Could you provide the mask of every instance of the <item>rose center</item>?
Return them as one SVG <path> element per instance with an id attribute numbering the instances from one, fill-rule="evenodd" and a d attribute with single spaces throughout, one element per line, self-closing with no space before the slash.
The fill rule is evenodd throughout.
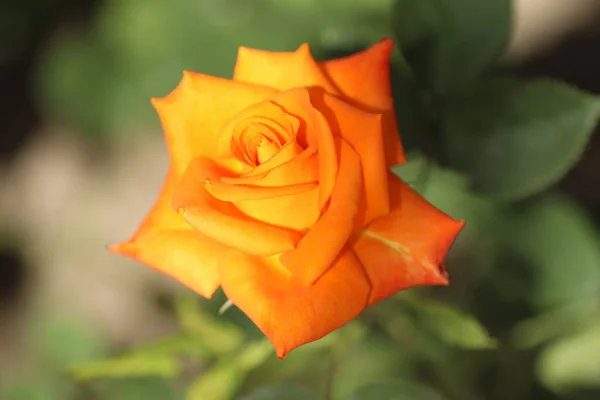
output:
<path id="1" fill-rule="evenodd" d="M 254 123 L 247 126 L 240 134 L 237 141 L 237 146 L 244 160 L 250 165 L 255 166 L 262 164 L 272 157 L 280 150 L 283 145 L 282 140 L 276 132 L 261 124 Z"/>

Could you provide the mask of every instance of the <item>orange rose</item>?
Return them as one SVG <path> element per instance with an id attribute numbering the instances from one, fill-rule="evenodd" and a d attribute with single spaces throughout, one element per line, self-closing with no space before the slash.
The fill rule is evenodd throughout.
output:
<path id="1" fill-rule="evenodd" d="M 227 297 L 253 320 L 273 344 L 280 359 L 295 347 L 318 339 L 355 318 L 366 307 L 411 286 L 448 284 L 442 261 L 463 224 L 443 214 L 391 173 L 388 168 L 405 160 L 395 121 L 389 78 L 389 59 L 394 43 L 387 38 L 367 50 L 348 57 L 319 63 L 312 58 L 308 45 L 303 45 L 295 52 L 269 52 L 240 47 L 233 81 L 186 71 L 178 87 L 167 97 L 153 100 L 164 129 L 172 163 L 157 202 L 132 238 L 109 249 L 147 264 L 176 279 L 203 296 L 210 297 L 221 286 Z"/>

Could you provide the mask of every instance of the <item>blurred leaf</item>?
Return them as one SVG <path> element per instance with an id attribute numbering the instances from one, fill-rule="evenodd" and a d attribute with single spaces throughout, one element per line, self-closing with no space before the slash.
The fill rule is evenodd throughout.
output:
<path id="1" fill-rule="evenodd" d="M 393 12 L 393 26 L 404 55 L 422 84 L 436 95 L 445 95 L 467 90 L 482 73 L 495 62 L 508 42 L 511 26 L 511 0 L 396 0 Z"/>
<path id="2" fill-rule="evenodd" d="M 584 211 L 574 201 L 562 196 L 554 195 L 545 197 L 538 201 L 531 202 L 509 219 L 507 245 L 531 263 L 534 268 L 535 284 L 532 288 L 530 300 L 540 307 L 559 306 L 571 303 L 595 303 L 600 295 L 600 236 Z"/>
<path id="3" fill-rule="evenodd" d="M 228 353 L 240 346 L 244 338 L 242 332 L 232 325 L 212 317 L 199 306 L 198 297 L 185 295 L 178 299 L 176 303 L 176 312 L 181 326 L 187 331 L 194 335 L 209 349 L 213 352 L 219 354 Z"/>
<path id="4" fill-rule="evenodd" d="M 526 197 L 545 189 L 563 177 L 581 156 L 600 115 L 600 99 L 563 84 L 541 80 L 524 83 L 513 78 L 489 79 L 468 96 L 449 105 L 445 113 L 444 127 L 445 155 L 450 164 L 469 174 L 475 188 L 485 193 L 507 200 L 515 200 Z"/>
<path id="5" fill-rule="evenodd" d="M 600 388 L 600 325 L 596 325 L 594 328 L 561 340 L 550 346 L 543 352 L 538 361 L 538 376 L 545 386 L 557 391 L 563 391 L 579 387 L 593 387 Z"/>
<path id="6" fill-rule="evenodd" d="M 195 335 L 184 332 L 175 334 L 170 336 L 163 337 L 155 341 L 135 347 L 130 353 L 130 355 L 139 356 L 188 356 L 201 358 L 211 355 L 211 352 L 202 340 Z"/>
<path id="7" fill-rule="evenodd" d="M 45 354 L 55 364 L 60 368 L 62 368 L 74 363 L 80 363 L 96 359 L 105 355 L 106 346 L 92 329 L 81 322 L 79 323 L 53 313 L 49 313 L 43 317 L 36 320 L 32 330 L 35 335 L 34 341 L 40 341 L 41 349 Z"/>
<path id="8" fill-rule="evenodd" d="M 382 335 L 377 335 L 368 328 L 354 320 L 352 323 L 345 326 L 343 331 L 334 343 L 335 348 L 339 350 L 334 366 L 333 381 L 331 390 L 332 398 L 339 399 L 347 398 L 349 394 L 353 393 L 359 388 L 373 381 L 385 379 L 393 379 L 400 375 L 406 376 L 412 372 L 413 365 L 410 361 L 408 352 L 402 350 L 390 351 L 399 344 L 393 342 Z M 398 323 L 393 319 L 385 321 L 389 325 Z M 399 314 L 396 306 L 394 318 L 398 318 Z M 407 334 L 404 328 L 402 333 Z"/>
<path id="9" fill-rule="evenodd" d="M 261 365 L 269 358 L 275 356 L 272 345 L 268 340 L 264 339 L 264 340 L 259 341 L 248 344 L 236 357 L 234 363 L 236 367 L 243 371 L 249 371 Z"/>
<path id="10" fill-rule="evenodd" d="M 99 390 L 99 398 L 113 400 L 154 400 L 177 399 L 183 399 L 182 391 L 179 389 L 169 380 L 159 378 L 135 377 L 137 378 L 117 379 L 105 380 L 93 383 L 95 387 L 101 386 L 105 390 Z"/>
<path id="11" fill-rule="evenodd" d="M 532 318 L 518 323 L 513 329 L 511 333 L 511 340 L 515 347 L 520 348 L 532 348 L 548 341 L 554 339 L 579 331 L 593 323 L 600 317 L 600 306 L 592 302 L 585 302 L 587 303 L 570 305 L 558 309 L 539 314 Z"/>
<path id="12" fill-rule="evenodd" d="M 433 400 L 442 400 L 445 398 L 435 391 L 422 385 L 416 383 L 396 381 L 397 382 L 389 382 L 373 383 L 358 390 L 346 400 Z"/>
<path id="13" fill-rule="evenodd" d="M 194 380 L 188 389 L 186 400 L 201 400 L 214 399 L 225 400 L 232 399 L 242 383 L 244 377 L 244 373 L 231 363 L 225 362 L 221 362 Z"/>
<path id="14" fill-rule="evenodd" d="M 72 394 L 73 388 L 69 387 L 68 383 L 54 375 L 46 372 L 35 376 L 24 376 L 16 380 L 9 380 L 7 385 L 4 381 L 2 387 L 0 387 L 0 397 L 4 400 L 63 400 L 69 398 Z"/>
<path id="15" fill-rule="evenodd" d="M 431 332 L 447 344 L 466 349 L 484 349 L 495 348 L 497 344 L 496 340 L 490 337 L 487 331 L 474 317 L 463 312 L 453 307 L 440 303 L 412 296 L 405 295 L 400 298 L 415 309 L 418 313 L 418 320 L 424 324 L 424 328 Z"/>
<path id="16" fill-rule="evenodd" d="M 310 400 L 314 400 L 320 398 L 317 394 L 306 388 L 291 385 L 284 383 L 279 383 L 256 390 L 250 394 L 242 397 L 236 400 Z"/>
<path id="17" fill-rule="evenodd" d="M 74 379 L 81 380 L 86 380 L 102 378 L 115 377 L 157 376 L 160 377 L 174 377 L 178 375 L 180 371 L 179 363 L 174 357 L 166 356 L 123 356 L 123 357 L 92 362 L 79 364 L 72 367 L 69 370 Z"/>

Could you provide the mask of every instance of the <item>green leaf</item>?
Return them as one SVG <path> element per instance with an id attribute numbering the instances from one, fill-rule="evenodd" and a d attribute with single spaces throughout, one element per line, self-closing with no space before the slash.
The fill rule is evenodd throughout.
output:
<path id="1" fill-rule="evenodd" d="M 535 276 L 535 283 L 531 289 L 530 301 L 540 308 L 557 307 L 571 304 L 596 302 L 600 292 L 600 240 L 600 236 L 586 212 L 577 204 L 565 196 L 551 195 L 526 205 L 506 219 L 508 232 L 507 245 L 532 265 Z"/>
<path id="2" fill-rule="evenodd" d="M 231 352 L 241 345 L 244 339 L 242 333 L 234 326 L 211 316 L 199 306 L 198 297 L 185 295 L 178 299 L 176 303 L 176 312 L 181 326 L 188 332 L 196 336 L 201 343 L 216 354 L 222 354 Z"/>
<path id="3" fill-rule="evenodd" d="M 259 341 L 248 344 L 235 358 L 234 365 L 242 371 L 249 371 L 263 364 L 269 358 L 275 356 L 272 345 L 268 340 L 264 339 L 264 340 Z"/>
<path id="4" fill-rule="evenodd" d="M 594 328 L 561 340 L 546 349 L 539 358 L 537 369 L 538 376 L 545 386 L 556 391 L 563 391 L 579 387 L 591 387 L 600 388 L 600 324 Z"/>
<path id="5" fill-rule="evenodd" d="M 190 385 L 186 396 L 186 400 L 196 400 L 221 399 L 225 400 L 232 399 L 243 381 L 244 373 L 230 363 L 222 362 L 200 376 Z"/>
<path id="6" fill-rule="evenodd" d="M 600 306 L 591 301 L 583 303 L 570 305 L 554 310 L 539 314 L 532 318 L 518 323 L 512 330 L 511 335 L 511 342 L 518 348 L 531 348 L 539 345 L 551 340 L 582 330 L 592 324 L 600 313 Z"/>
<path id="7" fill-rule="evenodd" d="M 145 376 L 168 377 L 174 377 L 178 375 L 180 371 L 179 364 L 175 358 L 168 356 L 123 356 L 123 357 L 79 364 L 72 367 L 69 370 L 73 378 L 79 380 L 86 380 L 102 378 L 144 377 Z"/>
<path id="8" fill-rule="evenodd" d="M 482 73 L 495 62 L 508 42 L 511 26 L 511 0 L 396 0 L 393 15 L 393 24 L 396 36 L 401 46 L 403 53 L 423 86 L 431 91 L 435 95 L 445 95 L 463 91 L 469 88 Z"/>
<path id="9" fill-rule="evenodd" d="M 598 98 L 563 84 L 544 80 L 525 82 L 510 78 L 496 78 L 488 80 L 466 97 L 449 105 L 444 114 L 443 130 L 445 159 L 453 166 L 469 174 L 473 185 L 477 190 L 504 200 L 517 200 L 539 192 L 554 184 L 566 174 L 581 156 L 600 115 L 600 102 Z"/>
<path id="10" fill-rule="evenodd" d="M 414 296 L 403 295 L 399 297 L 404 301 L 411 306 L 417 311 L 418 319 L 425 329 L 429 331 L 444 342 L 450 345 L 466 349 L 484 349 L 495 348 L 498 342 L 490 336 L 487 331 L 474 317 L 455 308 L 435 301 L 427 300 Z"/>
<path id="11" fill-rule="evenodd" d="M 389 382 L 373 383 L 363 387 L 358 390 L 346 400 L 423 400 L 444 400 L 443 396 L 434 390 L 418 384 L 408 382 L 396 381 L 394 382 Z"/>
<path id="12" fill-rule="evenodd" d="M 312 400 L 320 398 L 317 394 L 306 388 L 298 386 L 295 386 L 283 383 L 280 383 L 258 389 L 250 394 L 237 399 L 240 400 Z"/>

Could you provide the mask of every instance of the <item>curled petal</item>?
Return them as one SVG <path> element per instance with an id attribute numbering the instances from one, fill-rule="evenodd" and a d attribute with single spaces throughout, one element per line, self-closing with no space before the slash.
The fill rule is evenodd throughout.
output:
<path id="1" fill-rule="evenodd" d="M 300 121 L 302 121 L 300 136 L 304 136 L 309 152 L 313 147 L 316 148 L 319 162 L 319 185 L 320 189 L 319 198 L 319 207 L 322 211 L 330 197 L 333 190 L 338 170 L 338 163 L 334 138 L 327 120 L 320 111 L 315 108 L 311 101 L 310 90 L 307 88 L 299 88 L 284 92 L 273 97 L 273 102 L 279 105 L 290 114 L 297 115 Z"/>
<path id="2" fill-rule="evenodd" d="M 355 228 L 355 218 L 358 212 L 362 189 L 361 168 L 360 158 L 350 145 L 342 139 L 338 140 L 340 160 L 339 172 L 331 198 L 330 206 L 323 214 L 319 220 L 300 241 L 296 249 L 282 254 L 281 261 L 283 265 L 306 285 L 312 284 L 326 272 L 343 249 Z"/>
<path id="3" fill-rule="evenodd" d="M 333 93 L 337 93 L 337 89 L 332 84 L 312 56 L 308 44 L 303 44 L 294 52 L 274 52 L 240 47 L 234 73 L 233 80 L 268 86 L 282 91 L 294 88 L 312 86 L 319 86 Z"/>
<path id="4" fill-rule="evenodd" d="M 239 252 L 232 252 L 218 265 L 223 289 L 228 298 L 250 318 L 269 339 L 273 345 L 279 358 L 284 358 L 288 352 L 303 344 L 317 340 L 355 318 L 365 307 L 369 292 L 369 284 L 359 263 L 351 252 L 342 253 L 330 270 L 323 275 L 314 285 L 306 286 L 278 262 L 277 257 L 255 257 Z"/>
<path id="5" fill-rule="evenodd" d="M 218 152 L 219 135 L 224 124 L 234 115 L 250 105 L 263 101 L 275 92 L 272 88 L 219 78 L 198 73 L 185 72 L 182 80 L 175 90 L 163 98 L 154 98 L 152 102 L 158 113 L 163 126 L 169 149 L 173 170 L 180 177 L 191 161 L 199 156 L 216 159 Z"/>
<path id="6" fill-rule="evenodd" d="M 446 272 L 442 264 L 450 247 L 463 226 L 464 222 L 454 220 L 433 206 L 405 183 L 399 179 L 390 175 L 390 182 L 392 209 L 389 215 L 376 220 L 356 236 L 352 245 L 353 250 L 365 269 L 372 286 L 369 304 L 373 304 L 400 291 L 414 286 L 431 285 L 446 285 L 448 281 Z"/>
<path id="7" fill-rule="evenodd" d="M 205 188 L 212 196 L 219 200 L 234 203 L 251 200 L 260 200 L 278 198 L 285 196 L 296 195 L 318 187 L 317 182 L 296 184 L 284 186 L 268 187 L 241 185 L 233 185 L 220 182 L 207 182 Z"/>
<path id="8" fill-rule="evenodd" d="M 318 205 L 319 188 L 315 186 L 313 189 L 294 194 L 273 198 L 258 200 L 246 200 L 235 203 L 236 207 L 245 214 L 258 220 L 269 224 L 304 232 L 312 227 L 318 220 L 321 215 L 320 209 Z"/>
<path id="9" fill-rule="evenodd" d="M 300 237 L 299 233 L 286 229 L 262 223 L 243 214 L 230 203 L 216 199 L 208 193 L 205 187 L 207 179 L 216 181 L 229 173 L 213 162 L 200 156 L 192 162 L 186 171 L 173 196 L 173 207 L 181 212 L 187 222 L 203 234 L 223 244 L 250 254 L 267 255 L 279 253 L 294 248 Z"/>
<path id="10" fill-rule="evenodd" d="M 269 187 L 273 186 L 292 185 L 305 183 L 318 182 L 319 178 L 319 169 L 318 158 L 313 154 L 316 152 L 312 151 L 306 150 L 300 155 L 289 161 L 267 171 L 254 175 L 246 175 L 239 177 L 225 177 L 220 180 L 225 183 L 240 185 L 252 185 Z"/>
<path id="11" fill-rule="evenodd" d="M 351 145 L 361 158 L 362 172 L 364 184 L 364 204 L 360 225 L 365 225 L 374 219 L 389 213 L 389 196 L 387 180 L 388 176 L 385 158 L 383 136 L 382 115 L 365 111 L 321 90 L 311 90 L 311 100 L 326 118 L 335 136 L 341 137 Z"/>
<path id="12" fill-rule="evenodd" d="M 352 103 L 369 111 L 374 111 L 383 114 L 384 138 L 387 167 L 407 162 L 399 135 L 394 110 L 390 74 L 390 59 L 394 44 L 393 40 L 387 38 L 361 52 L 342 58 L 326 61 L 319 64 L 323 71 L 345 98 L 349 99 Z"/>

